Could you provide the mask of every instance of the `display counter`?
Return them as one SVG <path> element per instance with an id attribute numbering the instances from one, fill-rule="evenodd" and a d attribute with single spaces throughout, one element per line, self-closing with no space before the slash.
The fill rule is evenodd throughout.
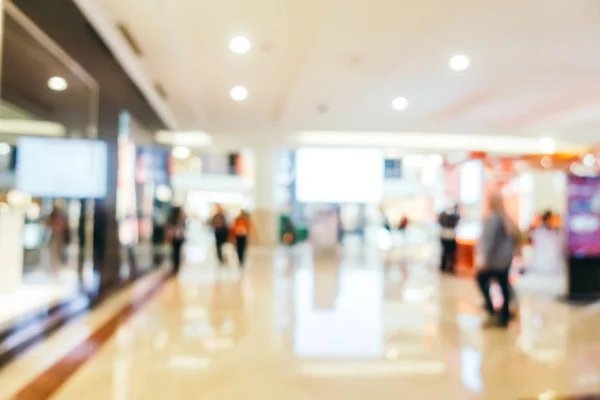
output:
<path id="1" fill-rule="evenodd" d="M 462 273 L 475 273 L 476 245 L 481 235 L 481 222 L 464 222 L 459 225 L 457 229 L 457 235 L 456 239 L 457 243 L 457 256 L 456 258 L 457 272 Z"/>

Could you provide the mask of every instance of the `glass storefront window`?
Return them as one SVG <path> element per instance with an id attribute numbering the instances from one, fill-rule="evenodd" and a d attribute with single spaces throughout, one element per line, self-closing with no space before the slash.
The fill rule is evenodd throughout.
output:
<path id="1" fill-rule="evenodd" d="M 14 304 L 14 308 L 4 310 L 0 315 L 0 328 L 25 313 L 31 313 L 55 303 L 63 302 L 69 297 L 78 296 L 81 288 L 93 289 L 95 282 L 92 272 L 92 199 L 52 198 L 33 197 L 18 190 L 15 173 L 19 159 L 19 143 L 21 138 L 28 137 L 92 139 L 96 137 L 98 93 L 98 85 L 81 67 L 18 10 L 13 3 L 4 1 L 0 10 L 4 15 L 0 30 L 1 71 L 0 80 L 0 210 L 0 227 L 0 257 L 3 261 L 3 284 L 0 291 L 3 306 Z M 15 239 L 12 246 L 5 246 L 1 242 L 11 236 Z"/>

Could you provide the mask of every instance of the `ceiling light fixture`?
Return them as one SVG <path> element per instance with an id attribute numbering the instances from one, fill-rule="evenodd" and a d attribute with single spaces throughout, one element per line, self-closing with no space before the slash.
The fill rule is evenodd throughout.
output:
<path id="1" fill-rule="evenodd" d="M 469 58 L 466 55 L 462 54 L 457 54 L 459 55 L 455 55 L 450 59 L 449 64 L 450 69 L 454 71 L 463 71 L 469 68 L 470 62 Z"/>
<path id="2" fill-rule="evenodd" d="M 180 160 L 186 159 L 189 157 L 191 152 L 189 148 L 184 146 L 177 146 L 172 149 L 172 156 L 177 159 L 182 159 Z"/>
<path id="3" fill-rule="evenodd" d="M 68 85 L 67 81 L 63 78 L 58 76 L 54 76 L 49 79 L 47 83 L 48 87 L 52 90 L 57 91 L 63 91 L 67 89 Z"/>
<path id="4" fill-rule="evenodd" d="M 402 97 L 398 97 L 394 99 L 393 98 L 391 105 L 394 110 L 399 111 L 405 111 L 408 106 L 408 101 L 406 98 Z"/>
<path id="5" fill-rule="evenodd" d="M 251 43 L 249 39 L 243 36 L 237 36 L 233 38 L 232 38 L 229 43 L 229 47 L 230 51 L 236 54 L 244 54 L 248 52 L 251 48 Z"/>
<path id="6" fill-rule="evenodd" d="M 235 101 L 239 102 L 245 100 L 248 96 L 248 92 L 246 88 L 242 86 L 236 86 L 231 89 L 229 93 L 231 98 Z"/>

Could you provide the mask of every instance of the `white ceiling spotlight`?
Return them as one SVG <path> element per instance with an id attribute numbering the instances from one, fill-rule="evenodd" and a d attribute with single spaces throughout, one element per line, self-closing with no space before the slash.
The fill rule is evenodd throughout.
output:
<path id="1" fill-rule="evenodd" d="M 48 87 L 52 90 L 57 91 L 63 91 L 67 89 L 68 85 L 67 81 L 63 78 L 58 76 L 54 76 L 49 79 L 47 83 Z"/>
<path id="2" fill-rule="evenodd" d="M 232 38 L 229 42 L 229 47 L 230 51 L 236 54 L 244 54 L 251 50 L 251 43 L 249 39 L 243 36 L 237 36 Z"/>
<path id="3" fill-rule="evenodd" d="M 451 70 L 459 72 L 459 71 L 463 71 L 468 69 L 470 64 L 470 60 L 469 59 L 466 55 L 462 54 L 457 54 L 450 58 L 449 62 L 449 66 Z"/>
<path id="4" fill-rule="evenodd" d="M 248 95 L 248 92 L 246 88 L 242 86 L 236 86 L 231 89 L 229 93 L 231 98 L 235 101 L 239 102 L 247 99 Z"/>
<path id="5" fill-rule="evenodd" d="M 191 152 L 189 148 L 184 146 L 177 146 L 172 149 L 172 156 L 177 159 L 182 159 L 180 160 L 186 159 L 190 156 Z"/>
<path id="6" fill-rule="evenodd" d="M 392 108 L 397 111 L 403 111 L 407 109 L 408 105 L 408 100 L 404 97 L 397 97 L 392 100 L 391 105 Z"/>

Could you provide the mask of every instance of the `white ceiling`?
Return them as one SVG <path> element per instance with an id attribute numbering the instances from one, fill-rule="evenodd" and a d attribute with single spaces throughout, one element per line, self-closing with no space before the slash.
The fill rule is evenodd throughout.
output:
<path id="1" fill-rule="evenodd" d="M 356 131 L 482 133 L 544 136 L 589 142 L 594 141 L 600 126 L 600 0 L 374 0 L 77 0 L 80 7 L 95 7 L 94 16 L 116 31 L 117 22 L 125 23 L 144 51 L 141 59 L 133 61 L 134 69 L 147 81 L 143 91 L 160 108 L 172 117 L 171 128 L 203 130 L 213 135 L 226 134 L 249 135 L 266 132 L 329 131 Z M 227 42 L 235 35 L 245 35 L 252 41 L 253 49 L 244 56 L 231 54 Z M 465 53 L 471 58 L 471 69 L 462 73 L 450 72 L 447 61 L 455 53 Z M 233 102 L 228 95 L 229 88 L 238 85 L 246 85 L 250 97 L 242 103 Z M 390 103 L 395 96 L 405 96 L 411 104 L 404 113 L 391 110 Z M 149 92 L 154 81 L 160 82 L 169 95 L 164 102 Z"/>

